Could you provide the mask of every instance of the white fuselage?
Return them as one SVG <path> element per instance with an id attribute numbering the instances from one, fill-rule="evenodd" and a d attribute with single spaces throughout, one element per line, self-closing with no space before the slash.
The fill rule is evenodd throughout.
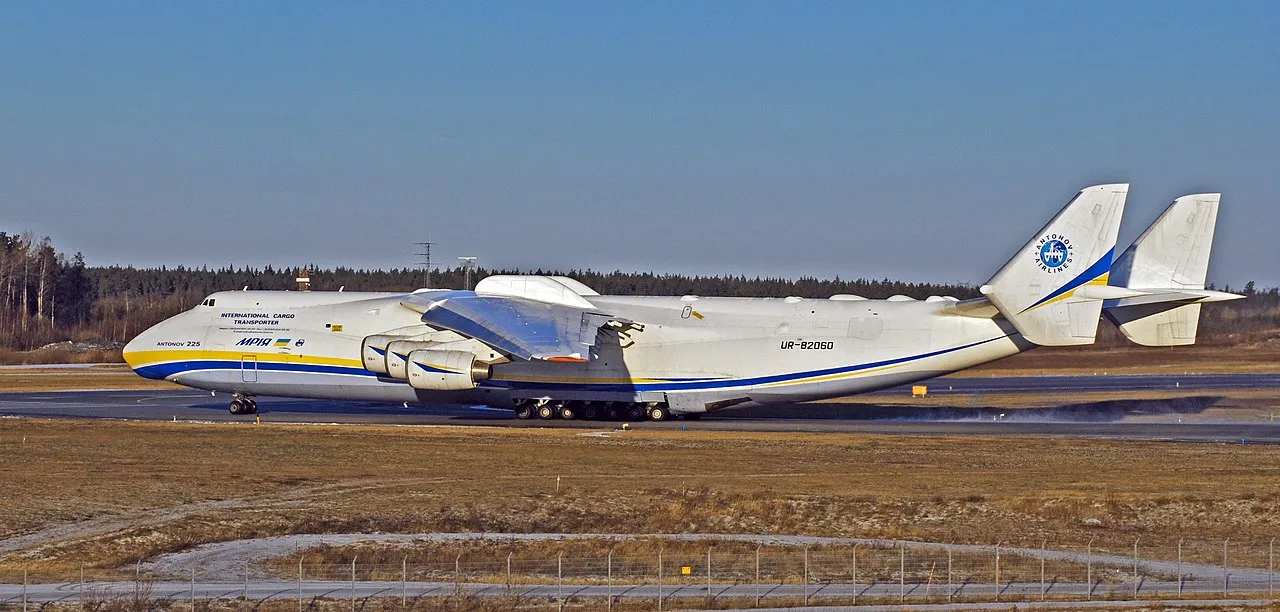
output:
<path id="1" fill-rule="evenodd" d="M 126 346 L 125 358 L 139 374 L 201 389 L 253 395 L 390 402 L 462 402 L 507 407 L 522 399 L 637 402 L 659 402 L 697 396 L 700 405 L 793 402 L 851 395 L 930 378 L 999 359 L 1030 348 L 1004 319 L 943 314 L 951 300 L 873 300 L 588 296 L 597 309 L 643 324 L 626 330 L 602 329 L 593 356 L 586 363 L 508 362 L 493 364 L 490 377 L 473 390 L 444 392 L 415 389 L 405 381 L 365 370 L 361 359 L 362 339 L 375 334 L 421 332 L 420 314 L 401 305 L 402 293 L 234 291 L 214 294 L 201 305 L 146 330 Z"/>

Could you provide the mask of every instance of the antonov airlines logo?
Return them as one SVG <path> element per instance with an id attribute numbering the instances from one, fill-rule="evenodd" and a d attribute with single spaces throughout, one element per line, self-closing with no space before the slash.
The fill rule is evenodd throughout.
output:
<path id="1" fill-rule="evenodd" d="M 1052 273 L 1064 272 L 1073 261 L 1073 248 L 1070 240 L 1060 234 L 1052 233 L 1046 235 L 1039 240 L 1037 251 L 1037 264 L 1042 271 Z"/>

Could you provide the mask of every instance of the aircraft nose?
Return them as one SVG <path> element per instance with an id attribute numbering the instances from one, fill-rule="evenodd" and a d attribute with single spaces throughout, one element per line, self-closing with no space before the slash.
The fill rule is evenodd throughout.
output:
<path id="1" fill-rule="evenodd" d="M 164 377 L 152 372 L 147 366 L 146 354 L 149 349 L 153 349 L 156 325 L 139 334 L 127 343 L 122 350 L 122 355 L 125 361 L 134 372 L 144 377 L 158 379 Z"/>

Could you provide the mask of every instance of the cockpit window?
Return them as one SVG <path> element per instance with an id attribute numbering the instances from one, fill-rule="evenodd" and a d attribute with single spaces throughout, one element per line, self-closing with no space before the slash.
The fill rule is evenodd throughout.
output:
<path id="1" fill-rule="evenodd" d="M 201 302 L 200 306 L 207 306 L 212 307 L 215 303 L 215 299 L 211 298 L 208 298 Z"/>
<path id="2" fill-rule="evenodd" d="M 208 306 L 213 307 L 215 304 L 215 299 L 211 298 L 207 300 L 208 302 Z"/>

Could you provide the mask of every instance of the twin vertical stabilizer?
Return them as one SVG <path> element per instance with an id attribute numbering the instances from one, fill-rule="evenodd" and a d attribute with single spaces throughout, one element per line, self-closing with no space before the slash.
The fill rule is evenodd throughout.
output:
<path id="1" fill-rule="evenodd" d="M 981 291 L 1027 340 L 1039 345 L 1058 346 L 1090 344 L 1094 342 L 1104 298 L 1110 296 L 1106 288 L 1129 184 L 1109 184 L 1084 188 L 1046 225 L 1029 240 L 989 282 L 981 287 Z"/>
<path id="2" fill-rule="evenodd" d="M 1220 201 L 1220 193 L 1179 196 L 1163 213 L 1115 262 L 1110 280 L 1110 285 L 1126 288 L 1137 295 L 1107 300 L 1104 312 L 1129 340 L 1144 346 L 1170 346 L 1194 344 L 1197 334 L 1201 303 L 1237 299 L 1244 296 L 1205 290 L 1209 259 Z"/>
<path id="3" fill-rule="evenodd" d="M 1195 343 L 1201 303 L 1237 299 L 1243 296 L 1205 289 L 1209 258 L 1221 194 L 1197 194 L 1180 197 L 1113 263 L 1114 250 L 1129 185 L 1125 184 L 1091 186 L 1081 191 L 980 290 L 1024 338 L 1038 345 L 1057 346 L 1092 344 L 1095 340 L 1100 315 L 1104 313 L 1130 341 L 1147 346 L 1172 346 Z"/>

